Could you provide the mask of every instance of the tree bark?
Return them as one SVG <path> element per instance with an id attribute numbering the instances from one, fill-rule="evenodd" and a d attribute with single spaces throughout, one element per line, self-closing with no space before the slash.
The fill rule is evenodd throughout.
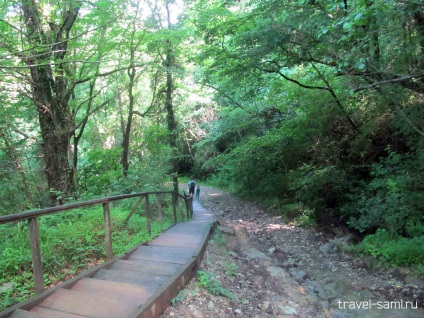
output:
<path id="1" fill-rule="evenodd" d="M 172 160 L 171 158 L 172 174 L 173 188 L 175 192 L 178 192 L 178 162 L 176 158 L 177 140 L 177 127 L 174 113 L 172 96 L 173 92 L 173 78 L 172 69 L 174 65 L 174 57 L 172 49 L 172 43 L 168 38 L 167 42 L 168 46 L 166 53 L 166 97 L 165 106 L 167 113 L 167 123 L 169 134 L 169 143 L 172 150 Z M 168 1 L 166 4 L 167 15 L 168 29 L 171 29 L 170 8 L 169 10 Z"/>
<path id="2" fill-rule="evenodd" d="M 42 24 L 36 0 L 23 0 L 22 5 L 25 21 L 28 40 L 32 48 L 28 56 L 24 57 L 24 61 L 30 68 L 32 91 L 32 97 L 37 109 L 43 143 L 42 147 L 45 161 L 45 172 L 50 192 L 51 201 L 53 205 L 63 204 L 65 198 L 73 195 L 74 191 L 69 160 L 70 139 L 74 131 L 74 122 L 68 103 L 73 90 L 68 90 L 68 84 L 66 79 L 63 61 L 67 52 L 68 41 L 70 32 L 79 12 L 79 7 L 73 7 L 71 3 L 69 9 L 62 15 L 62 22 L 60 26 L 50 22 L 49 26 L 54 36 L 47 36 L 44 31 L 47 27 Z M 48 62 L 54 60 L 54 68 Z"/>

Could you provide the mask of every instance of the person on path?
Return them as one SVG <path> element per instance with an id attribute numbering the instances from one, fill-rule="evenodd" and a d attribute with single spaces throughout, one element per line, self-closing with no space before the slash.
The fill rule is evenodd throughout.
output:
<path id="1" fill-rule="evenodd" d="M 200 193 L 200 188 L 198 184 L 195 192 L 195 198 L 198 199 L 199 199 Z"/>
<path id="2" fill-rule="evenodd" d="M 195 190 L 195 185 L 196 185 L 194 180 L 191 180 L 188 185 L 189 185 L 189 194 L 194 196 Z"/>

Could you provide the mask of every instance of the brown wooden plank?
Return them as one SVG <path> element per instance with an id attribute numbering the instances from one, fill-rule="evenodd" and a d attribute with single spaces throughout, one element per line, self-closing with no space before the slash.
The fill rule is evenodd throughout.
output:
<path id="1" fill-rule="evenodd" d="M 161 246 L 140 246 L 131 254 L 129 258 L 132 259 L 134 258 L 139 259 L 153 260 L 173 263 L 177 263 L 184 264 L 192 258 L 195 249 L 191 248 L 166 247 Z"/>
<path id="2" fill-rule="evenodd" d="M 120 299 L 119 300 L 87 293 L 64 289 L 59 289 L 38 306 L 72 314 L 96 318 L 110 318 L 125 317 L 134 311 L 137 308 L 125 302 Z"/>
<path id="3" fill-rule="evenodd" d="M 132 260 L 118 260 L 111 265 L 110 270 L 129 270 L 146 273 L 168 275 L 172 275 L 180 269 L 182 265 L 180 264 L 162 262 L 147 260 L 130 259 Z"/>
<path id="4" fill-rule="evenodd" d="M 107 259 L 108 260 L 114 259 L 113 258 L 112 235 L 111 221 L 110 218 L 110 206 L 109 202 L 105 202 L 103 205 L 104 218 L 104 222 L 105 242 L 105 251 Z"/>
<path id="5" fill-rule="evenodd" d="M 34 313 L 20 309 L 16 309 L 10 317 L 11 318 L 43 318 L 43 317 L 35 313 Z"/>
<path id="6" fill-rule="evenodd" d="M 94 278 L 109 281 L 120 282 L 144 286 L 146 287 L 148 291 L 161 285 L 168 280 L 170 276 L 155 274 L 146 273 L 144 274 L 136 271 L 124 270 L 105 270 L 103 269 L 98 271 Z"/>
<path id="7" fill-rule="evenodd" d="M 47 318 L 84 318 L 88 316 L 85 316 L 77 315 L 69 313 L 50 309 L 37 306 L 33 308 L 30 311 L 40 315 L 40 317 Z"/>
<path id="8" fill-rule="evenodd" d="M 206 226 L 203 226 L 203 224 L 199 224 L 199 226 L 192 226 L 180 224 L 176 225 L 167 230 L 167 233 L 173 234 L 177 234 L 202 235 L 203 233 L 207 228 Z"/>
<path id="9" fill-rule="evenodd" d="M 179 247 L 192 248 L 196 248 L 202 239 L 200 235 L 193 235 L 181 234 L 173 233 L 175 234 L 167 233 L 162 233 L 147 245 L 152 246 L 160 246 Z"/>
<path id="10" fill-rule="evenodd" d="M 132 304 L 136 307 L 138 307 L 144 303 L 152 294 L 152 292 L 142 287 L 137 285 L 119 282 L 109 281 L 90 278 L 83 278 L 76 284 L 72 288 L 72 290 L 77 291 L 81 291 L 94 294 L 105 297 L 120 299 L 122 299 Z"/>

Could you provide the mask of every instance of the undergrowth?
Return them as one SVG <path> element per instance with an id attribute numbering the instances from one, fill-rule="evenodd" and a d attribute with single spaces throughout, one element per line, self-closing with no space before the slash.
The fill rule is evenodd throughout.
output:
<path id="1" fill-rule="evenodd" d="M 424 264 L 424 235 L 418 235 L 411 237 L 405 237 L 398 235 L 394 235 L 384 229 L 379 229 L 376 233 L 366 236 L 361 243 L 354 247 L 355 252 L 367 254 L 371 256 L 375 259 L 384 263 L 390 266 L 411 266 L 416 267 L 424 276 L 424 267 L 421 265 Z"/>
<path id="2" fill-rule="evenodd" d="M 207 290 L 210 294 L 217 296 L 221 296 L 226 297 L 232 299 L 234 298 L 234 295 L 218 281 L 214 275 L 205 271 L 199 269 L 198 274 L 198 286 L 202 287 Z"/>

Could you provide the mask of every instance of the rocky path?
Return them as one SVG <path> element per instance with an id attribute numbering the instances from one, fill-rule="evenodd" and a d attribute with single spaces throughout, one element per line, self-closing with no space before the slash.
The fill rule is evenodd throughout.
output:
<path id="1" fill-rule="evenodd" d="M 192 280 L 185 290 L 174 300 L 174 306 L 169 308 L 162 317 L 204 318 L 227 317 L 329 317 L 340 318 L 363 317 L 424 317 L 424 282 L 410 274 L 407 269 L 371 269 L 368 261 L 345 252 L 345 245 L 349 243 L 351 236 L 341 233 L 328 238 L 328 234 L 315 229 L 290 226 L 283 223 L 280 217 L 266 213 L 262 208 L 255 204 L 238 198 L 233 195 L 212 188 L 202 187 L 200 203 L 215 214 L 220 223 L 216 235 L 207 248 L 201 268 L 208 275 L 204 286 L 213 287 L 211 292 L 200 286 L 198 281 Z M 232 297 L 218 296 L 224 294 L 231 293 Z"/>

